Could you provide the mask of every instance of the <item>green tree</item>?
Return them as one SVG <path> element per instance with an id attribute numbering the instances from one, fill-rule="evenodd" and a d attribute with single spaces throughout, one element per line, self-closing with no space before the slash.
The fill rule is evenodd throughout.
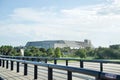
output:
<path id="1" fill-rule="evenodd" d="M 120 49 L 120 45 L 113 45 L 109 46 L 110 48 L 115 49 Z"/>
<path id="2" fill-rule="evenodd" d="M 14 53 L 14 48 L 11 46 L 1 46 L 0 49 L 0 53 L 3 55 L 10 55 L 13 51 Z"/>
<path id="3" fill-rule="evenodd" d="M 71 47 L 65 47 L 60 50 L 63 52 L 69 53 L 71 49 L 69 48 Z"/>
<path id="4" fill-rule="evenodd" d="M 62 56 L 62 52 L 61 52 L 60 48 L 57 47 L 55 50 L 54 58 L 55 57 L 61 57 Z"/>
<path id="5" fill-rule="evenodd" d="M 53 57 L 54 55 L 54 49 L 50 48 L 47 50 L 47 56 L 49 57 Z"/>
<path id="6" fill-rule="evenodd" d="M 44 53 L 46 53 L 46 49 L 44 48 L 40 48 L 39 50 Z"/>
<path id="7" fill-rule="evenodd" d="M 32 51 L 31 53 L 29 49 L 25 49 L 24 54 L 24 56 L 33 56 L 33 54 Z"/>
<path id="8" fill-rule="evenodd" d="M 86 55 L 91 57 L 95 57 L 95 49 L 88 47 L 84 48 L 86 49 Z"/>
<path id="9" fill-rule="evenodd" d="M 40 51 L 39 48 L 33 47 L 27 47 L 29 48 L 25 49 L 25 56 L 43 56 L 44 55 L 43 52 Z"/>
<path id="10" fill-rule="evenodd" d="M 120 57 L 120 53 L 119 49 L 111 48 L 98 48 L 97 51 L 97 55 L 96 53 L 97 57 L 95 58 L 104 59 L 119 59 Z"/>
<path id="11" fill-rule="evenodd" d="M 75 55 L 80 57 L 81 58 L 86 58 L 86 50 L 84 49 L 80 49 L 76 51 L 75 54 Z"/>

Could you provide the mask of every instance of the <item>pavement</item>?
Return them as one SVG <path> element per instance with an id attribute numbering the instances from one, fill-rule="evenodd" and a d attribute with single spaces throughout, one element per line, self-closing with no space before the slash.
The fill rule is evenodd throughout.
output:
<path id="1" fill-rule="evenodd" d="M 20 71 L 18 74 L 16 71 L 16 63 L 14 63 L 14 70 L 12 71 L 10 70 L 10 66 L 7 70 L 5 66 L 4 69 L 1 65 L 0 68 L 0 80 L 34 80 L 34 66 L 32 65 L 28 65 L 28 75 L 26 76 L 23 75 L 24 65 L 25 64 L 20 64 Z M 55 69 L 53 69 L 53 80 L 67 80 L 67 71 Z M 115 74 L 120 74 L 119 70 L 120 72 L 120 65 L 114 64 L 105 64 L 103 65 L 104 67 L 104 71 L 107 72 Z M 38 66 L 38 79 L 36 80 L 48 80 L 48 69 L 49 68 L 45 67 Z M 72 73 L 73 77 L 72 76 L 72 80 L 95 80 L 95 78 L 91 76 L 78 73 Z M 84 64 L 84 68 L 95 70 L 99 71 L 100 70 L 99 68 L 99 64 L 97 63 L 87 63 L 87 62 Z M 79 67 L 79 62 L 71 62 L 70 61 L 69 66 L 78 67 Z M 57 64 L 61 65 L 65 65 L 65 63 L 61 62 Z"/>
<path id="2" fill-rule="evenodd" d="M 11 72 L 10 68 L 10 66 L 7 70 L 5 65 L 5 67 L 0 66 L 0 77 L 4 79 L 5 80 L 34 80 L 34 66 L 32 65 L 28 65 L 28 75 L 26 76 L 23 75 L 24 71 L 23 73 L 24 67 L 23 68 L 24 64 L 20 64 L 20 71 L 18 74 L 16 71 L 16 63 L 14 63 L 14 68 Z M 53 69 L 53 80 L 67 80 L 67 71 L 55 69 Z M 48 80 L 48 69 L 49 68 L 45 67 L 38 66 L 38 79 L 36 80 Z M 94 80 L 94 77 L 89 76 L 87 75 L 76 73 L 72 73 L 73 77 L 71 78 L 74 80 Z M 2 80 L 1 78 L 0 80 Z"/>
<path id="3" fill-rule="evenodd" d="M 27 75 L 29 76 L 24 76 L 21 72 L 19 73 L 14 72 L 16 71 L 12 71 L 8 69 L 0 67 L 0 75 L 1 79 L 0 80 L 31 80 L 31 76 Z"/>

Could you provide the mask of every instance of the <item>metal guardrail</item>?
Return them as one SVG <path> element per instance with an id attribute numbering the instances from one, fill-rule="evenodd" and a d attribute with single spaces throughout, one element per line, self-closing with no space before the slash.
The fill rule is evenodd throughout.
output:
<path id="1" fill-rule="evenodd" d="M 6 63 L 6 68 L 8 68 L 9 66 L 8 61 L 10 61 L 10 68 L 12 71 L 14 68 L 14 62 L 18 63 L 17 64 L 16 66 L 17 68 L 16 72 L 19 72 L 19 66 L 20 68 L 19 64 L 22 63 L 24 64 L 24 75 L 27 75 L 28 69 L 28 64 L 30 64 L 34 65 L 34 79 L 37 79 L 38 77 L 37 73 L 38 69 L 38 66 L 47 67 L 48 69 L 48 80 L 53 80 L 53 69 L 56 69 L 63 70 L 67 71 L 67 80 L 72 80 L 72 72 L 80 73 L 88 75 L 93 76 L 97 79 L 95 80 L 120 80 L 120 75 L 111 74 L 107 73 L 104 73 L 100 71 L 91 70 L 89 69 L 79 68 L 67 66 L 57 65 L 53 64 L 41 63 L 32 61 L 22 60 L 14 59 L 4 58 L 0 58 L 0 66 L 5 67 L 5 61 Z"/>
<path id="2" fill-rule="evenodd" d="M 93 76 L 95 76 L 97 79 L 99 76 L 100 72 L 87 69 L 77 68 L 65 66 L 50 64 L 42 63 L 30 61 L 22 60 L 12 59 L 4 58 L 0 58 L 0 66 L 5 67 L 5 60 L 6 62 L 6 68 L 8 68 L 8 61 L 10 61 L 11 70 L 13 70 L 14 66 L 13 65 L 14 62 L 17 62 L 17 70 L 15 71 L 19 72 L 19 63 L 24 63 L 24 75 L 27 75 L 27 65 L 30 64 L 34 65 L 34 79 L 37 79 L 37 66 L 41 66 L 49 68 L 48 69 L 48 80 L 53 80 L 53 74 L 52 76 L 53 72 L 53 68 L 54 69 L 66 70 L 67 72 L 67 80 L 72 80 L 72 72 L 74 72 L 86 74 Z"/>
<path id="3" fill-rule="evenodd" d="M 60 60 L 61 60 L 65 61 L 65 65 L 68 66 L 69 66 L 69 61 L 73 60 L 74 61 L 79 61 L 79 66 L 80 68 L 84 68 L 84 66 L 85 68 L 84 63 L 87 62 L 99 63 L 99 71 L 102 72 L 104 71 L 104 66 L 103 65 L 107 63 L 112 64 L 120 64 L 120 60 L 118 63 L 118 61 L 114 61 L 102 60 L 84 60 L 72 58 L 54 58 L 42 57 L 38 57 L 24 56 L 0 56 L 0 57 L 5 58 L 16 59 L 25 60 L 32 61 L 36 61 L 41 62 L 39 61 L 44 61 L 44 63 L 48 63 L 48 61 L 53 60 L 55 65 L 56 64 L 59 64 L 57 63 L 59 59 Z"/>

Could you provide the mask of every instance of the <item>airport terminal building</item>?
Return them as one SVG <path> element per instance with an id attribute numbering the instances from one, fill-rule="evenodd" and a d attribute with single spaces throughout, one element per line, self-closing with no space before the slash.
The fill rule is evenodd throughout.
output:
<path id="1" fill-rule="evenodd" d="M 47 49 L 51 48 L 55 48 L 60 47 L 58 48 L 70 47 L 72 49 L 76 49 L 89 47 L 93 47 L 93 46 L 90 40 L 84 40 L 83 42 L 79 41 L 75 41 L 63 40 L 48 40 L 46 41 L 39 41 L 27 42 L 26 46 L 25 47 L 33 46 L 39 48 L 43 48 Z"/>

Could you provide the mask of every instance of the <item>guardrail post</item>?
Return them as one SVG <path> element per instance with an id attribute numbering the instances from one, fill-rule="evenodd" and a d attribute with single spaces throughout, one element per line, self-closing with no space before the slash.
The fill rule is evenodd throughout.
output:
<path id="1" fill-rule="evenodd" d="M 80 68 L 82 68 L 84 67 L 83 64 L 84 66 L 83 61 L 84 60 L 80 60 Z"/>
<path id="2" fill-rule="evenodd" d="M 55 58 L 54 60 L 54 64 L 57 64 L 57 60 Z"/>
<path id="3" fill-rule="evenodd" d="M 67 71 L 67 80 L 72 80 L 72 72 L 71 71 Z"/>
<path id="4" fill-rule="evenodd" d="M 34 79 L 37 79 L 37 65 L 34 65 Z"/>
<path id="5" fill-rule="evenodd" d="M 35 59 L 33 60 L 37 62 L 37 58 L 33 58 Z"/>
<path id="6" fill-rule="evenodd" d="M 0 60 L 0 67 L 1 65 L 1 58 Z"/>
<path id="7" fill-rule="evenodd" d="M 17 72 L 19 72 L 19 62 L 17 62 Z"/>
<path id="8" fill-rule="evenodd" d="M 96 77 L 95 75 L 95 80 L 102 80 L 104 79 L 100 79 L 101 71 Z M 106 79 L 105 78 L 105 80 L 106 80 Z"/>
<path id="9" fill-rule="evenodd" d="M 66 60 L 66 66 L 68 66 L 68 60 Z"/>
<path id="10" fill-rule="evenodd" d="M 45 63 L 47 63 L 47 59 L 45 59 Z"/>
<path id="11" fill-rule="evenodd" d="M 31 58 L 32 61 L 34 61 L 34 58 Z"/>
<path id="12" fill-rule="evenodd" d="M 8 69 L 8 60 L 6 60 L 6 69 Z"/>
<path id="13" fill-rule="evenodd" d="M 11 62 L 11 70 L 13 70 L 14 65 L 12 60 Z"/>
<path id="14" fill-rule="evenodd" d="M 27 65 L 28 64 L 24 63 L 24 75 L 27 75 Z"/>
<path id="15" fill-rule="evenodd" d="M 48 67 L 48 80 L 53 80 L 53 72 L 52 68 Z"/>
<path id="16" fill-rule="evenodd" d="M 3 64 L 2 63 L 2 67 L 4 67 L 4 62 L 6 61 L 2 60 Z"/>
<path id="17" fill-rule="evenodd" d="M 100 62 L 100 71 L 103 72 L 103 64 L 104 63 Z"/>
<path id="18" fill-rule="evenodd" d="M 97 77 L 95 77 L 95 80 L 103 80 Z"/>
<path id="19" fill-rule="evenodd" d="M 23 60 L 25 60 L 23 56 L 22 59 Z"/>

